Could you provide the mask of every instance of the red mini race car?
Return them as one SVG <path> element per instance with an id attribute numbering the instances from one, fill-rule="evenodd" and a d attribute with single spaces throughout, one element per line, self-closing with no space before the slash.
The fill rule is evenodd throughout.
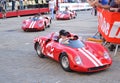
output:
<path id="1" fill-rule="evenodd" d="M 51 18 L 47 16 L 36 16 L 38 15 L 35 16 L 23 21 L 22 28 L 24 31 L 36 31 L 45 30 L 46 27 L 50 27 L 51 22 Z"/>
<path id="2" fill-rule="evenodd" d="M 71 70 L 79 72 L 95 72 L 99 71 L 104 70 L 110 67 L 112 63 L 112 60 L 110 54 L 109 54 L 107 49 L 105 47 L 98 43 L 89 41 L 83 41 L 78 38 L 79 39 L 71 39 L 69 40 L 69 44 L 61 44 L 57 41 L 56 41 L 58 37 L 58 36 L 55 35 L 55 33 L 51 33 L 50 35 L 46 36 L 41 36 L 34 39 L 34 47 L 36 51 L 38 56 L 42 58 L 45 56 L 52 58 L 54 60 L 55 60 L 60 63 L 60 64 L 65 71 L 71 71 Z"/>
<path id="3" fill-rule="evenodd" d="M 75 18 L 76 18 L 77 15 L 75 11 L 60 11 L 56 13 L 56 19 L 59 20 L 69 20 Z"/>

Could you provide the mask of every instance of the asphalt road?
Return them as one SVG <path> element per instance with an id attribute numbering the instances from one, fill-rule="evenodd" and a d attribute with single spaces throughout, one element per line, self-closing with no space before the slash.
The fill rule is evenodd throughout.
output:
<path id="1" fill-rule="evenodd" d="M 62 29 L 65 29 L 80 36 L 82 36 L 83 39 L 87 39 L 86 38 L 94 35 L 97 31 L 97 17 L 90 14 L 92 12 L 88 11 L 79 11 L 76 19 L 74 19 L 66 21 L 60 21 L 52 20 L 52 22 L 51 27 L 46 29 L 45 31 L 33 32 L 25 32 L 21 29 L 21 25 L 23 20 L 30 17 L 31 16 L 17 17 L 10 18 L 4 19 L 0 19 L 0 83 L 120 83 L 120 51 L 118 51 L 116 56 L 113 56 L 113 52 L 110 52 L 113 59 L 113 63 L 111 67 L 108 69 L 107 70 L 95 73 L 90 73 L 70 72 L 65 72 L 58 63 L 48 58 L 40 59 L 37 55 L 34 49 L 33 40 L 34 38 L 38 36 L 45 35 L 49 34 L 49 33 L 58 31 Z"/>

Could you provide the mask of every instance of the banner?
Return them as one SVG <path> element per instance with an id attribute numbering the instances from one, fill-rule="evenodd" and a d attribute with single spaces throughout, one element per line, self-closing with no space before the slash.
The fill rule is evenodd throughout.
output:
<path id="1" fill-rule="evenodd" d="M 92 9 L 92 7 L 87 3 L 59 3 L 59 11 L 64 11 L 67 6 L 69 9 L 70 10 L 83 10 Z"/>
<path id="2" fill-rule="evenodd" d="M 120 44 L 120 13 L 118 12 L 111 12 L 107 10 L 98 8 L 97 11 L 98 9 L 98 31 L 103 37 L 106 41 L 111 43 Z"/>

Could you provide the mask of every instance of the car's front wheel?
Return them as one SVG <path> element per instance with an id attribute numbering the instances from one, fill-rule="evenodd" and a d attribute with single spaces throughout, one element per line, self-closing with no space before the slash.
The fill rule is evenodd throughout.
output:
<path id="1" fill-rule="evenodd" d="M 46 26 L 44 24 L 43 30 L 41 31 L 45 31 Z"/>
<path id="2" fill-rule="evenodd" d="M 35 49 L 37 53 L 37 55 L 41 58 L 45 57 L 44 56 L 43 52 L 42 54 L 42 49 L 40 45 L 38 44 L 40 43 L 36 43 L 35 45 Z"/>
<path id="3" fill-rule="evenodd" d="M 65 71 L 71 71 L 70 66 L 69 60 L 67 54 L 63 53 L 62 55 L 61 53 L 60 59 L 60 63 L 62 67 Z"/>

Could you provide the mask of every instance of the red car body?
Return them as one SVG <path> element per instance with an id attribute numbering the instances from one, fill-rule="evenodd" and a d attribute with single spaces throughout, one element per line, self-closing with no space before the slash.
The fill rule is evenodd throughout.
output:
<path id="1" fill-rule="evenodd" d="M 56 15 L 56 19 L 59 20 L 69 20 L 73 18 L 76 18 L 77 15 L 75 11 L 59 11 L 61 12 L 57 12 Z"/>
<path id="2" fill-rule="evenodd" d="M 50 17 L 46 16 L 41 16 L 37 17 L 32 17 L 28 19 L 23 21 L 22 25 L 22 29 L 25 31 L 34 31 L 45 30 L 46 27 L 50 27 L 51 20 Z"/>
<path id="3" fill-rule="evenodd" d="M 61 64 L 62 68 L 66 71 L 71 71 L 71 70 L 79 72 L 95 72 L 99 71 L 104 70 L 110 67 L 112 63 L 112 60 L 109 53 L 108 54 L 108 50 L 105 47 L 98 43 L 89 41 L 84 41 L 84 42 L 79 39 L 75 40 L 69 40 L 70 44 L 66 45 L 60 44 L 60 43 L 56 41 L 57 36 L 55 36 L 55 33 L 53 33 L 47 36 L 41 36 L 34 39 L 34 47 L 39 57 L 43 58 L 45 56 L 52 58 L 52 59 L 57 61 Z"/>

